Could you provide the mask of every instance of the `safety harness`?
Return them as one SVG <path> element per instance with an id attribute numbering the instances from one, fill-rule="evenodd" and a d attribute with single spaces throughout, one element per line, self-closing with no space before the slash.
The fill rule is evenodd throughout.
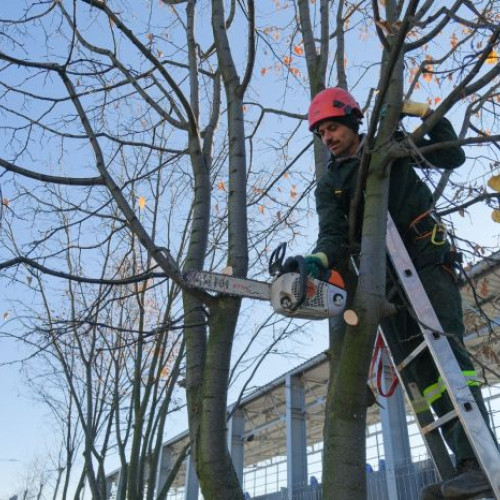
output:
<path id="1" fill-rule="evenodd" d="M 414 241 L 416 241 L 430 237 L 432 245 L 439 246 L 446 244 L 447 239 L 447 226 L 441 222 L 433 210 L 429 210 L 422 213 L 410 223 L 409 227 L 410 233 Z"/>
<path id="2" fill-rule="evenodd" d="M 420 255 L 412 256 L 412 260 L 417 270 L 421 269 L 429 265 L 442 265 L 452 270 L 459 267 L 463 260 L 463 255 L 452 247 L 445 253 L 439 248 L 447 243 L 448 230 L 445 224 L 441 222 L 436 214 L 432 209 L 424 212 L 417 217 L 410 223 L 406 236 L 410 243 L 415 243 L 418 241 L 429 238 L 432 245 L 436 246 L 436 252 L 429 252 L 424 255 Z"/>

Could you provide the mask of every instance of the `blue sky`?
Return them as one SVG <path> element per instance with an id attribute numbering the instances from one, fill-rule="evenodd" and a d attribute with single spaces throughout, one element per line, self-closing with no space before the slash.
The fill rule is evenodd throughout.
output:
<path id="1" fill-rule="evenodd" d="M 45 409 L 35 402 L 34 397 L 26 385 L 21 364 L 13 361 L 22 359 L 24 354 L 12 341 L 3 337 L 0 356 L 0 374 L 1 379 L 0 394 L 3 410 L 0 415 L 0 500 L 7 498 L 12 492 L 18 480 L 38 457 L 42 462 L 46 459 L 48 450 L 52 447 L 54 434 Z M 491 209 L 481 204 L 470 209 L 464 217 L 456 216 L 453 220 L 457 233 L 463 237 L 473 239 L 483 246 L 498 248 L 499 226 L 491 221 Z M 261 384 L 271 380 L 285 371 L 303 362 L 304 358 L 325 350 L 327 343 L 326 322 L 315 325 L 315 331 L 299 345 L 290 343 L 290 349 L 295 349 L 302 357 L 289 357 L 278 362 L 275 357 L 267 363 L 255 383 Z M 267 59 L 262 58 L 257 65 L 252 83 L 253 96 L 269 103 L 284 100 L 292 101 L 297 112 L 305 113 L 308 105 L 307 94 L 302 90 L 295 93 L 292 85 L 286 92 L 276 86 L 282 83 L 281 76 L 274 78 L 271 74 L 263 75 L 260 71 L 261 67 L 267 67 Z M 361 56 L 368 59 L 377 52 L 377 43 L 369 31 L 370 38 L 366 40 L 354 35 L 347 49 L 347 58 L 351 68 L 352 82 L 364 72 Z M 30 300 L 29 296 L 16 296 L 19 292 L 15 286 L 2 286 L 0 290 L 0 319 L 2 332 L 10 327 L 11 311 L 11 299 Z M 463 182 L 474 181 L 484 186 L 488 176 L 488 171 L 469 162 L 453 176 L 463 176 Z M 439 97 L 441 90 L 431 83 L 423 86 L 414 97 L 422 99 Z M 3 4 L 2 18 L 12 16 L 18 9 L 18 2 L 8 0 Z M 363 102 L 368 92 L 370 82 L 357 85 L 356 90 L 359 101 Z M 463 113 L 463 107 L 459 107 L 449 116 L 456 124 L 460 123 Z M 309 140 L 310 136 L 303 123 L 297 142 Z M 309 223 L 309 241 L 314 241 L 315 221 Z M 281 127 L 277 120 L 267 125 L 269 130 Z M 303 62 L 297 57 L 297 66 L 304 71 Z M 292 251 L 303 252 L 309 250 L 305 246 Z M 2 197 L 10 197 L 12 193 L 5 192 Z M 472 152 L 474 148 L 468 148 L 467 152 Z M 252 307 L 247 300 L 245 306 Z M 376 68 L 371 73 L 376 76 Z M 52 464 L 46 464 L 48 468 L 52 468 Z M 179 431 L 184 430 L 179 424 Z"/>

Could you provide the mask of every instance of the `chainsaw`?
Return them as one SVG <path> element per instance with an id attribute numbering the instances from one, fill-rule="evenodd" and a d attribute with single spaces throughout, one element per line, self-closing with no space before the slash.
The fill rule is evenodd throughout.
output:
<path id="1" fill-rule="evenodd" d="M 272 252 L 268 267 L 273 280 L 269 283 L 250 279 L 239 278 L 224 274 L 205 271 L 187 271 L 183 277 L 188 285 L 202 290 L 266 301 L 270 301 L 273 309 L 276 313 L 289 317 L 305 319 L 323 319 L 339 315 L 344 311 L 346 300 L 346 291 L 340 286 L 331 282 L 310 277 L 307 274 L 304 258 L 297 255 L 298 272 L 284 272 L 283 263 L 286 251 L 286 244 L 282 243 Z"/>

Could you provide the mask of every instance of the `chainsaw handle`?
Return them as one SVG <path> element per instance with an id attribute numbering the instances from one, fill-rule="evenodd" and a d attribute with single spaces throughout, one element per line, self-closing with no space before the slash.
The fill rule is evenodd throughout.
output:
<path id="1" fill-rule="evenodd" d="M 269 262 L 269 272 L 271 276 L 276 276 L 282 274 L 283 263 L 286 252 L 286 243 L 284 242 L 278 245 L 278 246 L 271 254 Z"/>
<path id="2" fill-rule="evenodd" d="M 299 291 L 299 296 L 295 304 L 293 304 L 290 308 L 291 311 L 295 311 L 304 303 L 306 299 L 307 285 L 307 279 L 308 275 L 307 272 L 306 263 L 304 257 L 300 255 L 294 257 L 297 261 L 300 276 L 299 281 L 300 286 Z"/>

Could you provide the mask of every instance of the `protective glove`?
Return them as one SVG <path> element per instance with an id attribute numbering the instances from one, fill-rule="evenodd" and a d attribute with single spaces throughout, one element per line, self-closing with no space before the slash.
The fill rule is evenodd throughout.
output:
<path id="1" fill-rule="evenodd" d="M 308 276 L 324 281 L 326 281 L 340 288 L 345 289 L 345 283 L 341 274 L 337 271 L 328 268 L 328 258 L 322 251 L 314 254 L 308 254 L 303 257 L 305 262 L 306 269 Z M 282 269 L 282 273 L 299 272 L 299 264 L 296 256 L 287 258 L 284 263 Z"/>
<path id="2" fill-rule="evenodd" d="M 328 258 L 322 251 L 317 253 L 304 255 L 305 267 L 309 277 L 327 280 L 330 272 L 328 268 Z M 283 265 L 282 273 L 299 272 L 299 264 L 296 256 L 294 257 L 290 257 L 286 259 Z"/>
<path id="3" fill-rule="evenodd" d="M 307 272 L 310 277 L 319 279 L 323 281 L 326 281 L 340 288 L 345 289 L 345 283 L 341 274 L 337 271 L 328 268 L 328 258 L 326 254 L 322 252 L 317 252 L 317 253 L 305 255 L 304 258 L 306 265 Z"/>
<path id="4" fill-rule="evenodd" d="M 431 110 L 428 103 L 422 103 L 409 100 L 403 101 L 402 111 L 402 115 L 407 116 L 414 116 L 423 118 L 427 117 Z"/>
<path id="5" fill-rule="evenodd" d="M 307 273 L 309 277 L 325 280 L 327 280 L 330 274 L 328 267 L 328 258 L 326 254 L 322 252 L 318 252 L 311 254 L 306 254 L 304 257 L 306 268 Z"/>

